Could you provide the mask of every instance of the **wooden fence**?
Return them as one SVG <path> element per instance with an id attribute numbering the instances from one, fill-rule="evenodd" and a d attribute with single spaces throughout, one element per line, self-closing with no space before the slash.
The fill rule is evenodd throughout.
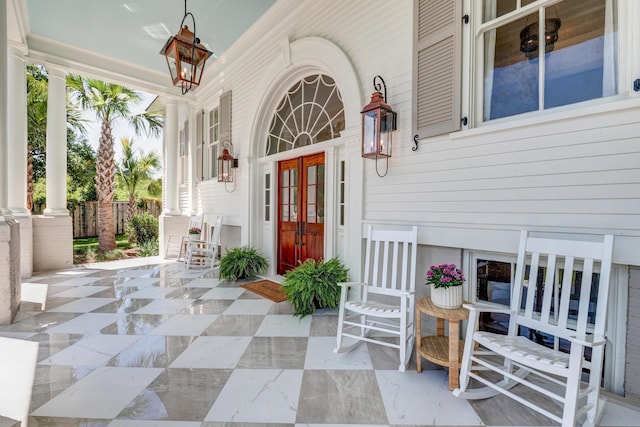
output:
<path id="1" fill-rule="evenodd" d="M 73 238 L 92 237 L 97 236 L 97 212 L 98 204 L 95 200 L 77 205 L 70 213 L 72 217 L 73 225 Z M 113 201 L 113 211 L 114 225 L 116 234 L 122 234 L 126 232 L 126 224 L 125 220 L 128 202 L 124 201 Z M 156 201 L 146 201 L 143 207 L 138 206 L 137 214 L 149 214 L 157 218 L 161 212 L 161 203 Z"/>

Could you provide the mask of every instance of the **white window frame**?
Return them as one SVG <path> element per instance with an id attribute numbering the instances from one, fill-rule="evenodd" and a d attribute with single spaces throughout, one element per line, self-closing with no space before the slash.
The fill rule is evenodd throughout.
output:
<path id="1" fill-rule="evenodd" d="M 206 166 L 205 179 L 212 179 L 217 178 L 218 173 L 217 168 L 217 161 L 220 138 L 219 129 L 219 106 L 217 106 L 208 112 L 207 117 L 208 126 L 207 139 L 208 142 L 206 152 Z"/>
<path id="2" fill-rule="evenodd" d="M 471 11 L 471 25 L 463 26 L 463 66 L 462 81 L 463 89 L 462 106 L 463 116 L 467 111 L 469 119 L 468 128 L 487 126 L 532 117 L 539 117 L 551 111 L 555 112 L 573 110 L 587 106 L 609 103 L 614 100 L 621 98 L 628 89 L 627 64 L 624 52 L 629 41 L 626 40 L 628 29 L 623 19 L 624 15 L 632 12 L 632 7 L 624 0 L 615 0 L 616 12 L 618 16 L 618 25 L 616 29 L 618 36 L 616 51 L 617 84 L 616 93 L 588 100 L 545 109 L 541 108 L 536 110 L 484 121 L 484 51 L 483 47 L 484 31 L 504 25 L 512 19 L 517 19 L 558 3 L 564 0 L 536 0 L 511 13 L 496 18 L 486 23 L 482 23 L 483 9 L 483 0 L 464 0 L 463 14 Z M 539 73 L 540 79 L 544 81 L 544 60 L 542 60 Z M 545 92 L 542 81 L 539 89 Z"/>

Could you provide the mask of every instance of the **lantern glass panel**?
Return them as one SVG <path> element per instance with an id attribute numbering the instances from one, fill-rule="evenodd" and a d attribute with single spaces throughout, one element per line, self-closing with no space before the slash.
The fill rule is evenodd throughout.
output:
<path id="1" fill-rule="evenodd" d="M 392 133 L 394 129 L 394 121 L 395 117 L 394 113 L 385 110 L 381 110 L 380 136 L 380 140 L 379 155 L 387 157 L 391 156 L 392 138 Z"/>
<path id="2" fill-rule="evenodd" d="M 376 154 L 378 150 L 377 144 L 378 138 L 378 118 L 377 111 L 373 111 L 363 115 L 363 156 L 371 156 Z"/>

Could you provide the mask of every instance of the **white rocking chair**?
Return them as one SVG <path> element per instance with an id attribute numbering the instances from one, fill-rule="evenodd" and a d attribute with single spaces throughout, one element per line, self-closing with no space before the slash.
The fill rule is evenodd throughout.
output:
<path id="1" fill-rule="evenodd" d="M 190 218 L 187 230 L 185 235 L 168 235 L 167 237 L 165 253 L 165 258 L 169 258 L 170 253 L 177 253 L 177 260 L 181 261 L 186 249 L 186 243 L 189 238 L 189 230 L 193 228 L 198 228 L 202 231 L 204 216 L 201 214 L 197 215 L 192 215 Z M 197 238 L 201 238 L 200 234 Z"/>
<path id="2" fill-rule="evenodd" d="M 583 426 L 597 426 L 605 402 L 599 398 L 605 340 L 605 328 L 612 255 L 613 236 L 608 235 L 596 242 L 584 240 L 564 240 L 529 236 L 527 231 L 521 231 L 515 278 L 509 308 L 500 309 L 495 306 L 465 305 L 470 312 L 460 376 L 460 388 L 453 391 L 454 395 L 468 399 L 483 399 L 502 393 L 566 427 L 572 426 L 581 421 Z M 480 312 L 506 313 L 511 316 L 507 335 L 477 330 Z M 544 408 L 531 402 L 522 394 L 509 390 L 519 383 L 546 397 L 549 402 L 557 401 L 562 409 L 552 407 Z M 468 388 L 471 377 L 485 386 L 478 388 Z M 491 374 L 481 375 L 489 370 L 498 374 L 497 382 L 490 381 Z M 588 370 L 589 384 L 582 384 L 583 370 Z M 525 377 L 534 373 L 535 382 Z M 577 292 L 580 301 L 571 300 Z M 559 350 L 562 343 L 566 351 Z"/>
<path id="3" fill-rule="evenodd" d="M 213 227 L 210 231 L 210 238 L 207 240 L 189 240 L 186 242 L 185 263 L 188 268 L 196 267 L 207 268 L 213 268 L 217 259 L 218 251 L 218 245 L 222 224 L 223 216 L 217 216 Z"/>
<path id="4" fill-rule="evenodd" d="M 38 355 L 39 344 L 36 342 L 12 338 L 0 337 L 0 425 L 7 425 L 14 426 L 18 421 L 22 427 L 27 427 L 33 386 Z"/>
<path id="5" fill-rule="evenodd" d="M 335 353 L 350 351 L 363 342 L 369 342 L 399 349 L 399 370 L 404 372 L 413 348 L 415 337 L 413 320 L 414 316 L 417 237 L 417 227 L 400 230 L 391 230 L 369 226 L 367 233 L 363 282 L 353 282 L 339 283 L 342 287 L 339 311 L 339 320 Z M 351 297 L 348 290 L 353 287 L 358 287 L 355 298 Z M 343 338 L 357 340 L 352 344 L 344 346 Z M 389 342 L 388 336 L 398 337 L 399 343 Z"/>

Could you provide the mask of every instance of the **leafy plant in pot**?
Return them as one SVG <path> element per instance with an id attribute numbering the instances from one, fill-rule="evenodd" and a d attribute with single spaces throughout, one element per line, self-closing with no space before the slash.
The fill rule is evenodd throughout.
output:
<path id="1" fill-rule="evenodd" d="M 347 275 L 348 269 L 342 264 L 338 258 L 333 258 L 327 261 L 322 260 L 316 261 L 310 258 L 285 274 L 285 279 L 283 285 L 283 290 L 287 296 L 289 302 L 293 307 L 295 311 L 294 315 L 302 317 L 312 314 L 319 308 L 336 308 L 340 301 L 341 288 L 337 283 L 347 281 Z"/>
<path id="2" fill-rule="evenodd" d="M 441 264 L 430 267 L 426 274 L 426 284 L 431 286 L 431 299 L 433 304 L 442 308 L 451 309 L 460 307 L 462 303 L 462 286 L 465 280 L 462 270 L 454 264 Z"/>
<path id="3" fill-rule="evenodd" d="M 267 259 L 257 250 L 249 246 L 230 248 L 220 261 L 219 274 L 220 278 L 231 281 L 242 279 L 249 279 L 266 270 L 268 263 Z"/>

